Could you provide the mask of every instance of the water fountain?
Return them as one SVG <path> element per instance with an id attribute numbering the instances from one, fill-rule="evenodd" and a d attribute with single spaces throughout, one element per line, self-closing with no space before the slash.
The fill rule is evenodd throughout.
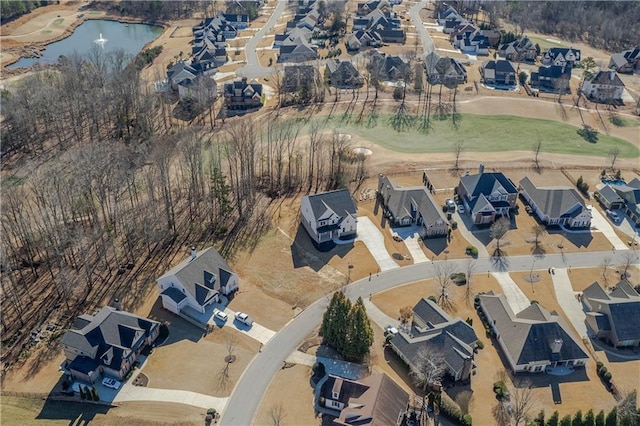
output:
<path id="1" fill-rule="evenodd" d="M 102 46 L 108 41 L 107 39 L 103 38 L 102 33 L 100 33 L 98 39 L 94 40 L 94 43 L 98 44 Z"/>

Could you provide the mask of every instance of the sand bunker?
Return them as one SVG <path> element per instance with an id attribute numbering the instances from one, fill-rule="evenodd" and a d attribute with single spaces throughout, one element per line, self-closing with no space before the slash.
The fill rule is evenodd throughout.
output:
<path id="1" fill-rule="evenodd" d="M 357 147 L 353 149 L 353 153 L 359 155 L 363 155 L 368 156 L 373 154 L 373 151 L 369 149 L 360 147 Z"/>

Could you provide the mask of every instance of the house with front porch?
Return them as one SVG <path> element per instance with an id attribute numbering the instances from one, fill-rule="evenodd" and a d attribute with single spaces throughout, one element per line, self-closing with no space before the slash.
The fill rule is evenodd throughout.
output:
<path id="1" fill-rule="evenodd" d="M 590 99 L 598 102 L 607 103 L 621 103 L 625 85 L 614 70 L 608 70 L 606 71 L 600 71 L 585 79 L 581 88 L 582 93 Z"/>
<path id="2" fill-rule="evenodd" d="M 520 193 L 530 206 L 533 212 L 539 220 L 547 225 L 565 226 L 569 228 L 590 228 L 592 216 L 591 210 L 585 204 L 581 196 L 572 188 L 562 188 L 558 187 L 548 188 L 538 188 L 527 176 L 519 182 L 519 187 Z"/>
<path id="3" fill-rule="evenodd" d="M 581 59 L 581 50 L 572 48 L 566 48 L 554 47 L 547 50 L 544 54 L 542 58 L 543 65 L 567 66 L 573 68 Z"/>
<path id="4" fill-rule="evenodd" d="M 81 381 L 92 385 L 99 382 L 102 375 L 122 380 L 124 379 L 138 359 L 140 354 L 145 347 L 152 344 L 158 336 L 160 327 L 159 322 L 111 307 L 105 306 L 94 314 L 85 314 L 76 318 L 71 328 L 64 335 L 61 341 L 65 357 L 64 367 L 73 380 Z"/>
<path id="5" fill-rule="evenodd" d="M 636 227 L 640 227 L 640 179 L 635 178 L 625 185 L 616 185 L 613 187 L 617 194 L 621 197 L 624 202 L 624 206 L 623 206 L 625 213 L 631 221 Z"/>
<path id="6" fill-rule="evenodd" d="M 388 176 L 378 174 L 378 189 L 377 193 L 392 226 L 401 226 L 418 225 L 421 238 L 446 236 L 449 228 L 449 224 L 441 209 L 425 186 L 407 187 L 397 187 Z"/>
<path id="7" fill-rule="evenodd" d="M 411 371 L 416 371 L 422 351 L 435 351 L 441 355 L 445 364 L 447 373 L 454 381 L 469 382 L 472 373 L 474 353 L 478 339 L 472 327 L 460 318 L 453 319 L 434 302 L 423 297 L 413 308 L 413 313 L 411 327 L 407 330 L 401 330 L 390 339 L 389 344 L 391 348 L 409 367 Z"/>
<path id="8" fill-rule="evenodd" d="M 511 371 L 515 374 L 520 373 L 540 373 L 545 372 L 547 368 L 553 368 L 558 366 L 569 367 L 585 367 L 589 357 L 580 341 L 574 335 L 567 323 L 558 314 L 550 313 L 537 303 L 533 303 L 528 307 L 517 313 L 513 312 L 504 295 L 491 292 L 478 296 L 481 309 L 486 317 L 486 322 L 494 334 Z"/>
<path id="9" fill-rule="evenodd" d="M 315 244 L 317 245 L 337 239 L 342 238 L 352 238 L 356 236 L 357 232 L 357 208 L 355 202 L 347 189 L 342 189 L 320 193 L 303 197 L 301 201 L 300 213 L 301 223 Z"/>
<path id="10" fill-rule="evenodd" d="M 173 313 L 181 316 L 185 315 L 196 320 L 200 319 L 200 314 L 204 314 L 208 306 L 220 301 L 220 295 L 230 295 L 239 289 L 239 280 L 226 261 L 213 246 L 199 252 L 194 248 L 192 248 L 190 257 L 184 260 L 157 279 L 157 283 L 163 307 Z"/>
<path id="11" fill-rule="evenodd" d="M 632 347 L 640 345 L 640 295 L 627 280 L 623 280 L 616 284 L 612 291 L 607 292 L 597 281 L 583 291 L 583 304 L 588 309 L 586 320 L 588 326 L 598 338 L 604 339 L 616 347 Z"/>
<path id="12" fill-rule="evenodd" d="M 488 173 L 484 173 L 484 166 L 481 165 L 478 174 L 472 175 L 467 175 L 460 178 L 460 182 L 457 188 L 457 195 L 471 216 L 472 220 L 474 224 L 489 224 L 495 221 L 498 216 L 510 217 L 510 211 L 515 208 L 517 201 L 518 191 L 513 182 L 502 173 L 498 172 Z"/>

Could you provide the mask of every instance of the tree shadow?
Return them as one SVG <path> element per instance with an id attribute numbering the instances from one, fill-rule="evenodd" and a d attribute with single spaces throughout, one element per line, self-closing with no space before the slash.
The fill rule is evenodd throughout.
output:
<path id="1" fill-rule="evenodd" d="M 586 142 L 593 143 L 597 143 L 599 139 L 598 135 L 598 131 L 592 127 L 588 125 L 584 125 L 582 129 L 577 130 L 576 133 L 583 138 Z"/>
<path id="2" fill-rule="evenodd" d="M 510 263 L 508 259 L 505 251 L 501 249 L 500 250 L 496 249 L 491 257 L 491 262 L 495 270 L 502 271 L 502 272 L 506 271 Z"/>
<path id="3" fill-rule="evenodd" d="M 436 255 L 440 255 L 447 247 L 447 237 L 441 237 L 439 238 L 426 238 L 422 240 L 426 248 Z"/>
<path id="4" fill-rule="evenodd" d="M 96 415 L 100 414 L 104 415 L 111 409 L 117 407 L 88 403 L 80 403 L 72 401 L 67 401 L 55 400 L 51 398 L 47 398 L 43 407 L 35 419 L 40 420 L 51 420 L 68 421 L 68 425 L 88 425 L 94 420 Z"/>

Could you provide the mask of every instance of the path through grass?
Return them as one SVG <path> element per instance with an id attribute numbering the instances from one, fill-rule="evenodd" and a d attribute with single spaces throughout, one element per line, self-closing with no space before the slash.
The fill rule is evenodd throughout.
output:
<path id="1" fill-rule="evenodd" d="M 379 115 L 374 124 L 370 124 L 365 116 L 362 125 L 349 121 L 342 120 L 342 115 L 336 115 L 328 119 L 327 115 L 315 119 L 326 123 L 326 129 L 335 129 L 341 132 L 358 135 L 372 143 L 397 152 L 416 153 L 443 152 L 451 152 L 453 143 L 459 140 L 464 141 L 466 152 L 493 152 L 522 150 L 529 151 L 538 140 L 542 140 L 542 151 L 550 153 L 597 156 L 607 156 L 612 148 L 617 147 L 620 151 L 620 158 L 634 158 L 640 156 L 640 150 L 629 142 L 622 139 L 599 133 L 597 143 L 589 143 L 577 133 L 581 129 L 561 122 L 512 116 L 496 116 L 463 114 L 458 130 L 453 129 L 450 120 L 441 121 L 433 119 L 433 128 L 428 135 L 418 132 L 416 123 L 409 131 L 398 133 L 389 124 L 390 115 Z"/>

